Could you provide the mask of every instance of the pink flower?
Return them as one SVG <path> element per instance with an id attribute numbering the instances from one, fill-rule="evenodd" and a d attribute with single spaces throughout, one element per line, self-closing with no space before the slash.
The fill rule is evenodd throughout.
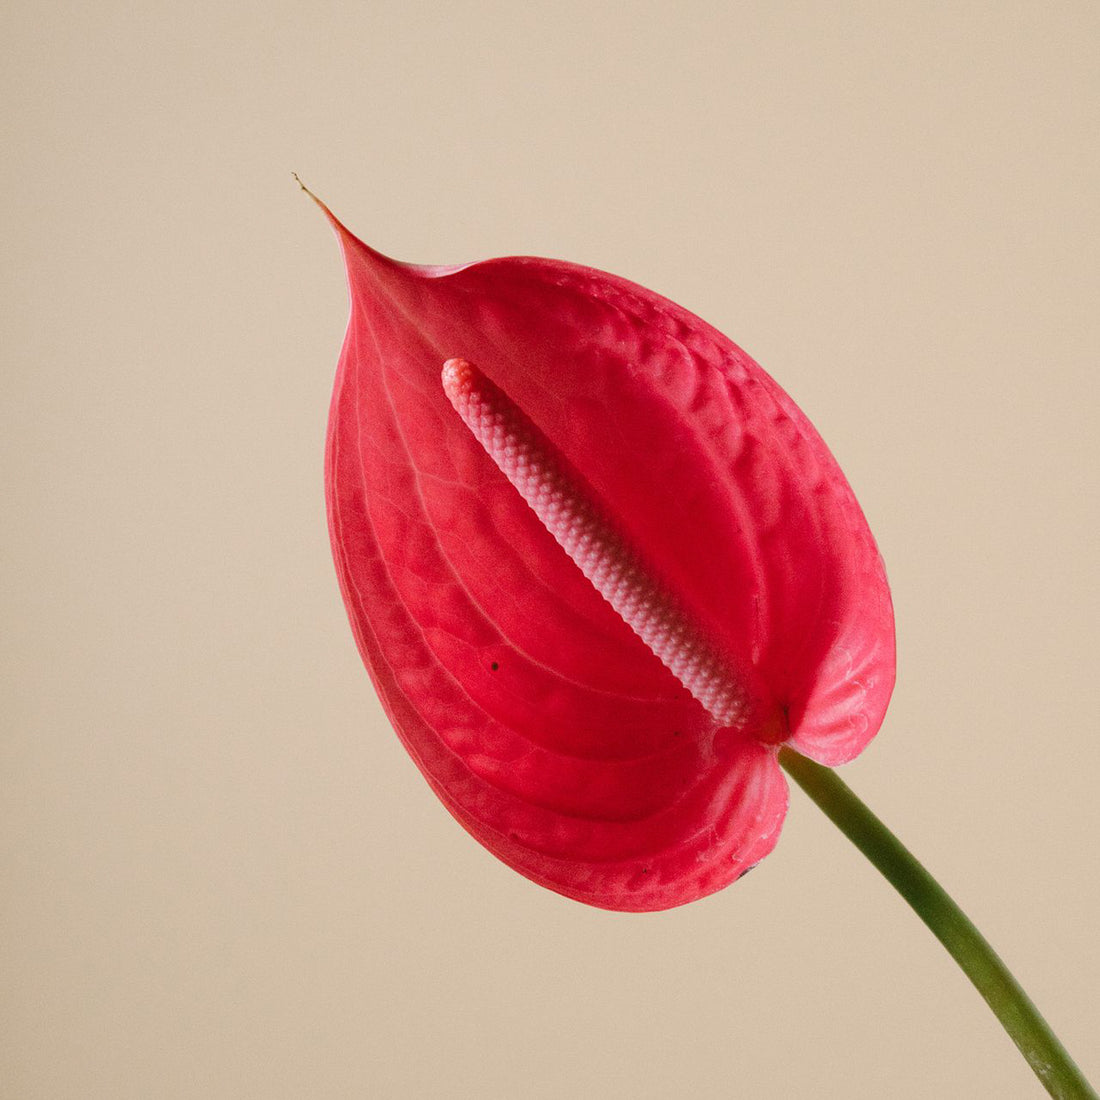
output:
<path id="1" fill-rule="evenodd" d="M 544 886 L 594 906 L 651 911 L 685 903 L 722 888 L 761 860 L 776 844 L 789 794 L 775 755 L 781 742 L 826 765 L 858 755 L 880 726 L 894 682 L 893 615 L 882 561 L 851 488 L 814 428 L 779 386 L 727 338 L 679 306 L 623 279 L 560 261 L 513 257 L 448 268 L 401 265 L 371 250 L 334 220 L 347 263 L 352 311 L 332 398 L 326 462 L 327 498 L 335 563 L 356 641 L 393 726 L 434 791 L 464 828 L 505 863 Z"/>

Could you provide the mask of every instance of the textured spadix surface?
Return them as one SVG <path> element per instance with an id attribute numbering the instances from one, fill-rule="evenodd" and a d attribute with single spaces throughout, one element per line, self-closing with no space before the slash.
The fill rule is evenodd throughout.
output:
<path id="1" fill-rule="evenodd" d="M 332 401 L 326 465 L 327 495 L 335 561 L 355 637 L 393 726 L 428 781 L 456 819 L 494 854 L 535 881 L 589 904 L 624 910 L 657 910 L 691 901 L 731 882 L 772 850 L 785 814 L 788 788 L 775 760 L 779 740 L 826 764 L 844 762 L 858 753 L 880 726 L 894 681 L 893 619 L 887 583 L 877 549 L 847 482 L 815 430 L 781 389 L 741 350 L 705 323 L 657 294 L 605 273 L 557 261 L 508 257 L 449 269 L 404 266 L 371 250 L 334 220 L 348 268 L 352 312 Z M 471 363 L 494 401 L 531 428 L 553 465 L 562 496 L 580 501 L 581 529 L 610 533 L 611 558 L 573 550 L 521 490 L 525 471 L 507 470 L 460 412 L 462 393 L 453 371 L 446 391 L 440 370 L 451 358 Z M 586 574 L 612 578 L 631 624 Z"/>

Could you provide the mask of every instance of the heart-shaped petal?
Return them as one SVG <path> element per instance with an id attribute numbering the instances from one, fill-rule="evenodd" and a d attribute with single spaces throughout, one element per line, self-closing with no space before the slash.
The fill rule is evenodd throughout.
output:
<path id="1" fill-rule="evenodd" d="M 788 790 L 775 758 L 779 740 L 828 765 L 856 756 L 881 725 L 894 680 L 893 617 L 883 566 L 862 513 L 834 458 L 794 403 L 744 352 L 696 317 L 658 295 L 614 276 L 559 261 L 516 257 L 442 269 L 399 264 L 365 246 L 330 215 L 345 252 L 352 312 L 331 404 L 326 470 L 331 536 L 341 585 L 356 639 L 391 721 L 412 757 L 452 814 L 491 852 L 537 882 L 584 902 L 613 909 L 652 910 L 684 903 L 727 885 L 772 850 L 785 814 Z M 539 439 L 555 464 L 607 522 L 655 592 L 667 594 L 675 621 L 721 660 L 739 696 L 752 701 L 743 718 L 719 720 L 589 579 L 453 407 L 440 379 L 445 360 L 468 360 Z"/>

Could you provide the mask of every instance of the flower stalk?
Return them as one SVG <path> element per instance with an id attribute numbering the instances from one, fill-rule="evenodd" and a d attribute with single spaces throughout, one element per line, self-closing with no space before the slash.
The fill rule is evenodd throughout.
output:
<path id="1" fill-rule="evenodd" d="M 1098 1096 L 1033 1003 L 994 950 L 962 910 L 915 857 L 832 769 L 822 766 L 786 747 L 779 751 L 779 764 L 887 879 L 935 935 L 973 983 L 1048 1092 L 1058 1100 L 1096 1100 Z"/>

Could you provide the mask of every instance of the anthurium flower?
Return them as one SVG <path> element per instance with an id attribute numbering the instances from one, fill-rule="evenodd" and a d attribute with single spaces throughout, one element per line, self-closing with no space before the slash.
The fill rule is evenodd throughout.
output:
<path id="1" fill-rule="evenodd" d="M 680 306 L 621 278 L 558 260 L 507 258 L 451 267 L 412 266 L 389 259 L 364 244 L 329 214 L 344 250 L 352 309 L 332 400 L 325 467 L 333 555 L 356 641 L 394 728 L 430 785 L 456 819 L 493 854 L 538 883 L 591 905 L 620 910 L 656 910 L 685 903 L 724 887 L 762 859 L 776 843 L 789 796 L 776 751 L 784 744 L 825 765 L 858 755 L 880 726 L 894 682 L 894 630 L 889 590 L 879 553 L 851 489 L 820 436 L 783 390 L 734 343 Z"/>
<path id="2" fill-rule="evenodd" d="M 318 201 L 336 229 L 348 268 L 351 314 L 332 401 L 325 461 L 331 545 L 355 638 L 392 724 L 418 767 L 455 818 L 492 853 L 534 881 L 591 905 L 636 912 L 677 906 L 722 888 L 763 858 L 775 845 L 788 803 L 783 768 L 911 905 L 977 988 L 1051 1096 L 1100 1099 L 1005 964 L 932 875 L 830 768 L 857 755 L 879 729 L 895 681 L 893 613 L 882 561 L 852 491 L 819 435 L 782 389 L 736 345 L 686 310 L 636 284 L 589 268 L 546 259 L 506 258 L 452 267 L 413 266 L 386 258 L 357 239 Z"/>

